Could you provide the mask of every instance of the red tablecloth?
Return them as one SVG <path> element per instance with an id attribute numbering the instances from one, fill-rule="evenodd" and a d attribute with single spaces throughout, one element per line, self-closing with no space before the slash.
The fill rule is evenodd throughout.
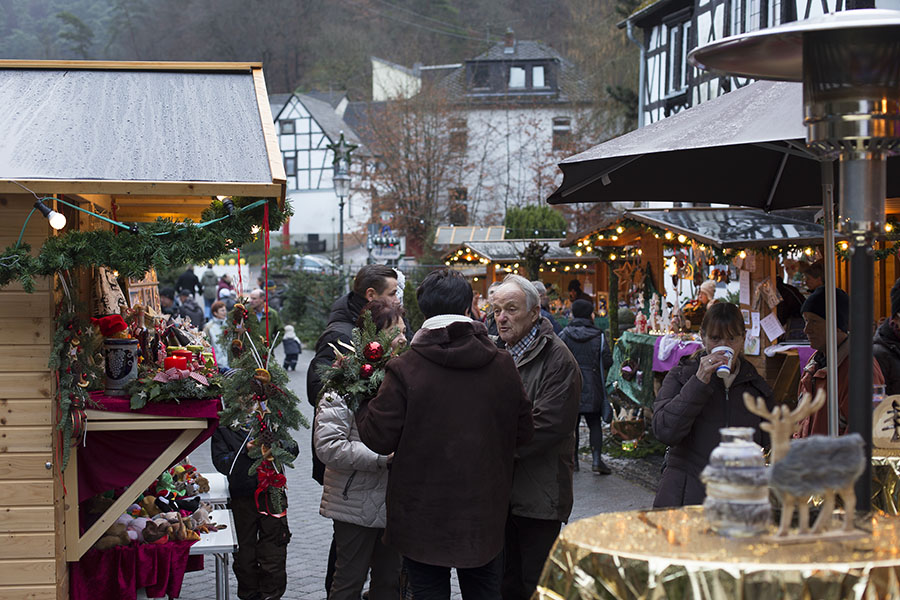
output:
<path id="1" fill-rule="evenodd" d="M 132 544 L 128 546 L 120 546 L 101 551 L 94 549 L 88 551 L 77 564 L 72 562 L 70 572 L 70 600 L 135 600 L 137 589 L 146 587 L 147 596 L 151 598 L 168 597 L 174 598 L 179 597 L 185 572 L 203 570 L 203 556 L 188 556 L 192 542 L 171 541 L 164 544 Z"/>
<path id="2" fill-rule="evenodd" d="M 78 498 L 80 502 L 105 491 L 129 486 L 180 434 L 180 430 L 154 430 L 140 431 L 131 430 L 127 431 L 88 431 L 85 445 L 78 443 Z M 186 400 L 178 404 L 170 403 L 152 403 L 137 411 L 131 411 L 129 397 L 110 397 L 98 392 L 91 392 L 91 399 L 105 410 L 115 412 L 134 412 L 143 414 L 187 418 L 206 418 L 208 422 L 206 430 L 200 431 L 197 438 L 179 455 L 175 462 L 180 460 L 213 434 L 218 424 L 219 399 Z"/>

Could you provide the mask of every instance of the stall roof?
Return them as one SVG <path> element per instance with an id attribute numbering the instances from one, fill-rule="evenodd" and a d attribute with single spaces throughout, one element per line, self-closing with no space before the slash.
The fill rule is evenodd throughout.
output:
<path id="1" fill-rule="evenodd" d="M 15 181 L 40 194 L 85 194 L 135 197 L 168 197 L 167 203 L 182 204 L 201 196 L 206 206 L 211 195 L 231 195 L 284 198 L 285 176 L 260 63 L 190 63 L 67 61 L 0 61 L 0 193 L 21 193 Z"/>
<path id="2" fill-rule="evenodd" d="M 472 226 L 439 226 L 436 231 L 434 243 L 437 245 L 457 244 L 470 241 L 499 241 L 504 239 L 505 233 L 505 227 L 501 226 L 478 227 Z"/>
<path id="3" fill-rule="evenodd" d="M 454 248 L 444 256 L 445 260 L 456 253 L 460 249 L 464 250 L 469 249 L 476 254 L 492 262 L 520 260 L 526 246 L 533 241 L 545 243 L 550 247 L 543 260 L 563 260 L 569 260 L 582 262 L 590 258 L 579 257 L 568 248 L 561 247 L 562 239 L 519 239 L 515 240 L 489 241 L 478 242 L 474 241 L 462 244 Z"/>
<path id="4" fill-rule="evenodd" d="M 769 213 L 756 209 L 726 208 L 676 208 L 661 210 L 634 210 L 626 212 L 626 218 L 630 218 L 652 226 L 662 228 L 685 235 L 697 241 L 721 248 L 747 248 L 768 246 L 822 244 L 824 236 L 824 227 L 814 222 L 817 209 L 795 209 L 774 211 Z"/>

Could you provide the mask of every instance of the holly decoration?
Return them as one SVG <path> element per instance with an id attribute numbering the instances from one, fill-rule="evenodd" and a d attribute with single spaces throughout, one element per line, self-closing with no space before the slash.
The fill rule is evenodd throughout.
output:
<path id="1" fill-rule="evenodd" d="M 385 376 L 385 366 L 389 360 L 398 354 L 400 350 L 393 350 L 391 343 L 399 332 L 396 327 L 389 330 L 377 331 L 370 314 L 367 310 L 363 315 L 363 328 L 353 328 L 351 335 L 352 345 L 339 342 L 340 348 L 332 346 L 335 352 L 335 361 L 330 365 L 319 365 L 318 369 L 323 385 L 319 399 L 326 393 L 331 392 L 343 397 L 351 411 L 356 412 L 360 402 L 369 399 L 375 395 Z"/>
<path id="2" fill-rule="evenodd" d="M 60 444 L 62 453 L 61 471 L 64 471 L 67 465 L 72 443 L 83 434 L 84 418 L 84 408 L 90 404 L 89 391 L 101 389 L 105 383 L 102 367 L 95 363 L 94 357 L 99 350 L 102 340 L 88 320 L 75 312 L 62 311 L 62 307 L 56 319 L 56 328 L 52 342 L 48 365 L 49 369 L 56 372 L 58 378 L 57 393 L 57 421 L 56 426 L 64 442 Z"/>
<path id="3" fill-rule="evenodd" d="M 224 379 L 222 393 L 224 408 L 219 414 L 220 422 L 229 428 L 249 430 L 250 458 L 255 459 L 248 474 L 257 475 L 258 485 L 255 496 L 258 510 L 262 513 L 274 516 L 284 516 L 287 505 L 284 471 L 285 467 L 293 467 L 296 445 L 291 434 L 292 430 L 311 427 L 299 410 L 299 398 L 287 387 L 288 375 L 275 361 L 269 361 L 269 351 L 262 339 L 250 332 L 236 330 L 244 328 L 229 327 L 223 334 L 223 342 L 230 346 L 241 334 L 243 351 L 231 364 L 233 368 Z M 233 324 L 236 314 L 234 308 L 229 316 L 229 323 Z"/>

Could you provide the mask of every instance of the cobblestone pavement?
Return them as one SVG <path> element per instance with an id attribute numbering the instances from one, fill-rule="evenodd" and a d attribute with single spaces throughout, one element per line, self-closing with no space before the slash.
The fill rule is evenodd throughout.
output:
<path id="1" fill-rule="evenodd" d="M 324 580 L 327 557 L 332 535 L 331 521 L 317 514 L 322 488 L 311 479 L 310 444 L 310 430 L 302 429 L 295 436 L 302 453 L 295 463 L 295 469 L 287 469 L 289 503 L 288 518 L 293 537 L 288 549 L 287 570 L 288 582 L 285 600 L 321 600 L 325 599 Z M 645 508 L 651 506 L 653 494 L 645 485 L 636 484 L 622 477 L 629 470 L 617 461 L 609 462 L 615 474 L 607 476 L 594 476 L 588 466 L 575 473 L 574 488 L 575 503 L 571 517 L 572 521 L 600 513 Z M 204 571 L 186 574 L 180 597 L 186 600 L 215 600 L 215 565 L 212 557 L 206 557 Z M 307 403 L 305 391 L 306 368 L 313 355 L 311 350 L 304 348 L 296 372 L 290 372 L 290 387 L 301 399 L 301 410 L 308 420 L 312 422 L 312 407 Z M 209 441 L 193 452 L 190 459 L 201 472 L 215 471 L 210 459 Z M 231 598 L 236 598 L 236 584 L 233 573 L 229 573 Z M 454 600 L 461 598 L 454 576 L 452 592 Z M 645 483 L 639 478 L 630 478 Z"/>

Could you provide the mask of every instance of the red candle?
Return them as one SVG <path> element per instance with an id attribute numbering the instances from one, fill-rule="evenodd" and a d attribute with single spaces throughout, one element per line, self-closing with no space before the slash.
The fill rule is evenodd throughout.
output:
<path id="1" fill-rule="evenodd" d="M 182 370 L 187 370 L 187 358 L 180 356 L 171 356 L 164 359 L 164 365 L 165 371 L 173 367 Z"/>

